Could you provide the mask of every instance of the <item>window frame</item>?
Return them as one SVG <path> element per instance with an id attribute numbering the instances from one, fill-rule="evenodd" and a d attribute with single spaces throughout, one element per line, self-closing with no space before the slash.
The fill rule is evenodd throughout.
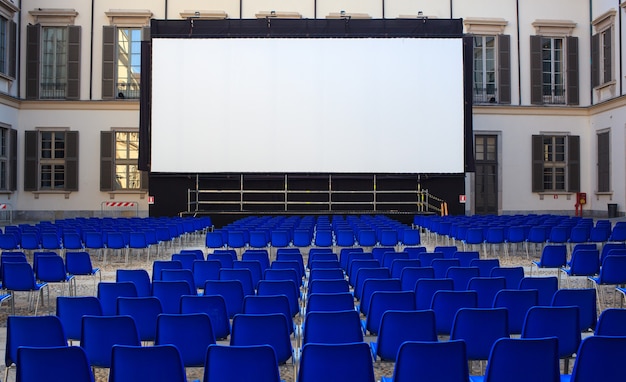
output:
<path id="1" fill-rule="evenodd" d="M 78 191 L 78 131 L 74 131 L 66 129 L 49 129 L 25 130 L 24 191 L 52 193 Z M 63 134 L 63 156 L 54 154 L 49 156 L 43 155 L 44 149 L 43 134 L 51 134 L 55 136 L 58 134 Z M 63 178 L 63 185 L 58 187 L 52 187 L 55 178 L 53 174 L 62 174 Z M 51 174 L 49 187 L 44 184 L 44 178 L 45 174 Z M 51 145 L 51 154 L 57 150 L 55 145 Z M 50 171 L 44 171 L 44 166 L 50 168 Z M 55 169 L 62 167 L 63 171 L 55 171 Z"/>
<path id="2" fill-rule="evenodd" d="M 591 23 L 595 32 L 591 37 L 591 58 L 592 80 L 592 87 L 598 90 L 611 85 L 615 84 L 615 67 L 614 62 L 615 48 L 613 47 L 615 43 L 615 21 L 617 10 L 611 9 L 594 19 Z"/>
<path id="3" fill-rule="evenodd" d="M 553 194 L 557 193 L 571 193 L 580 191 L 580 137 L 563 133 L 546 133 L 539 135 L 532 135 L 532 180 L 531 182 L 532 192 Z M 546 140 L 551 140 L 550 146 L 555 148 L 557 139 L 563 139 L 563 144 L 562 159 L 556 157 L 557 152 L 554 150 L 546 150 Z M 558 178 L 560 172 L 563 172 L 562 188 L 557 188 L 555 185 L 559 183 Z M 546 187 L 546 173 L 550 178 L 549 183 L 550 187 Z M 546 170 L 551 170 L 549 175 Z"/>
<path id="4" fill-rule="evenodd" d="M 118 129 L 114 128 L 108 131 L 101 131 L 100 146 L 100 190 L 113 193 L 145 193 L 148 188 L 148 172 L 139 170 L 138 147 L 137 148 L 137 158 L 117 158 L 117 134 L 122 133 L 137 134 L 137 146 L 139 143 L 139 129 L 122 128 Z M 117 180 L 117 166 L 136 166 L 138 171 L 139 179 L 139 188 L 119 188 Z"/>

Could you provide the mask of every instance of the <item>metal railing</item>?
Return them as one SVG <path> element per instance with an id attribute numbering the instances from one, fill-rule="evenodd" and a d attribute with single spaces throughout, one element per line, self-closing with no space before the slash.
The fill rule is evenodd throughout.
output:
<path id="1" fill-rule="evenodd" d="M 494 87 L 490 87 L 486 88 L 473 88 L 473 103 L 477 104 L 492 103 L 490 104 L 498 103 L 497 89 Z"/>
<path id="2" fill-rule="evenodd" d="M 40 85 L 40 99 L 62 99 L 66 98 L 66 93 L 67 83 L 63 82 L 42 82 Z"/>
<path id="3" fill-rule="evenodd" d="M 140 98 L 140 85 L 137 83 L 117 83 L 117 93 L 116 98 L 121 99 L 136 99 Z"/>

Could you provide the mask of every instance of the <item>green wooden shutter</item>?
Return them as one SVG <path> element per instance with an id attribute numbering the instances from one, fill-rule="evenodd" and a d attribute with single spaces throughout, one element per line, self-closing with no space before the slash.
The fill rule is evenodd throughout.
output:
<path id="1" fill-rule="evenodd" d="M 39 82 L 40 78 L 40 67 L 39 63 L 40 59 L 40 49 L 41 27 L 38 23 L 37 25 L 28 25 L 26 31 L 26 45 L 26 99 L 39 99 L 39 90 L 40 86 Z"/>
<path id="2" fill-rule="evenodd" d="M 115 99 L 115 50 L 116 46 L 115 41 L 115 34 L 116 28 L 113 26 L 103 26 L 103 40 L 102 63 L 102 99 Z"/>
<path id="3" fill-rule="evenodd" d="M 8 39 L 7 37 L 8 45 L 8 68 L 7 75 L 13 78 L 16 78 L 16 69 L 17 55 L 16 51 L 17 47 L 17 31 L 16 24 L 13 20 L 9 20 L 7 24 L 8 24 Z"/>
<path id="4" fill-rule="evenodd" d="M 532 192 L 544 192 L 543 175 L 544 164 L 543 151 L 543 135 L 533 135 L 532 138 Z"/>
<path id="5" fill-rule="evenodd" d="M 9 182 L 8 187 L 10 191 L 17 191 L 17 130 L 13 129 L 9 129 L 9 162 L 8 166 L 9 170 Z"/>
<path id="6" fill-rule="evenodd" d="M 600 34 L 595 34 L 592 36 L 591 47 L 591 55 L 592 63 L 591 61 L 592 77 L 592 87 L 596 87 L 600 85 L 600 62 L 599 64 L 600 56 Z"/>
<path id="7" fill-rule="evenodd" d="M 81 68 L 80 61 L 81 48 L 80 50 L 81 34 L 81 26 L 68 26 L 68 69 L 67 73 L 68 77 L 66 99 L 72 100 L 76 100 L 80 99 L 80 72 Z"/>
<path id="8" fill-rule="evenodd" d="M 510 66 L 511 68 L 510 55 L 510 35 L 497 35 L 498 55 L 498 98 L 499 98 L 498 102 L 502 104 L 511 104 L 511 73 Z"/>
<path id="9" fill-rule="evenodd" d="M 65 191 L 78 191 L 78 152 L 79 148 L 78 135 L 78 131 L 67 131 L 65 134 L 66 138 L 65 161 Z"/>
<path id="10" fill-rule="evenodd" d="M 567 142 L 568 155 L 567 162 L 567 177 L 568 181 L 567 187 L 568 187 L 567 191 L 572 192 L 580 192 L 580 136 L 567 136 Z"/>
<path id="11" fill-rule="evenodd" d="M 101 131 L 100 138 L 100 191 L 112 191 L 115 189 L 114 176 L 113 149 L 113 139 L 114 133 L 110 131 Z"/>
<path id="12" fill-rule="evenodd" d="M 542 66 L 541 43 L 541 36 L 532 35 L 534 36 L 530 36 L 530 48 L 531 94 L 531 104 L 543 104 L 542 85 Z"/>
<path id="13" fill-rule="evenodd" d="M 597 192 L 610 192 L 610 133 L 608 132 L 597 133 L 597 147 L 598 151 L 597 168 L 598 173 L 597 184 Z"/>
<path id="14" fill-rule="evenodd" d="M 567 60 L 567 75 L 566 73 L 567 85 L 566 96 L 568 105 L 579 105 L 579 86 L 578 43 L 578 38 L 570 36 L 566 38 Z"/>
<path id="15" fill-rule="evenodd" d="M 600 79 L 602 84 L 613 80 L 612 69 L 612 48 L 613 36 L 614 28 L 612 27 L 605 31 L 605 33 L 609 38 L 604 42 L 603 47 L 603 58 L 604 56 L 603 63 L 604 71 L 605 75 Z"/>
<path id="16" fill-rule="evenodd" d="M 38 160 L 39 156 L 38 143 L 38 131 L 25 131 L 25 143 L 24 166 L 24 191 L 38 191 Z"/>

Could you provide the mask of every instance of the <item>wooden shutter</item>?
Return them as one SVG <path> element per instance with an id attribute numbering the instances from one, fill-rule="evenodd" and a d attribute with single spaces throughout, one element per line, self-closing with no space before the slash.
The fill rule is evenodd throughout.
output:
<path id="1" fill-rule="evenodd" d="M 567 60 L 567 67 L 566 80 L 567 82 L 566 97 L 568 105 L 579 105 L 579 81 L 578 48 L 578 38 L 571 36 L 566 38 Z"/>
<path id="2" fill-rule="evenodd" d="M 543 151 L 543 135 L 533 135 L 532 138 L 532 192 L 544 192 L 543 175 L 544 164 Z"/>
<path id="3" fill-rule="evenodd" d="M 38 191 L 38 160 L 39 156 L 38 143 L 38 131 L 25 131 L 25 143 L 24 166 L 24 191 Z"/>
<path id="4" fill-rule="evenodd" d="M 81 51 L 80 47 L 81 37 L 81 26 L 68 26 L 68 63 L 67 61 L 68 68 L 67 74 L 68 74 L 66 99 L 72 100 L 76 100 L 80 99 L 80 71 L 81 67 L 80 62 L 80 57 Z"/>
<path id="5" fill-rule="evenodd" d="M 534 36 L 530 36 L 530 48 L 531 94 L 531 104 L 543 104 L 542 83 L 542 66 L 541 43 L 541 36 L 532 35 Z"/>
<path id="6" fill-rule="evenodd" d="M 115 99 L 115 50 L 116 46 L 115 42 L 116 40 L 115 36 L 116 28 L 113 26 L 103 26 L 102 76 L 102 99 Z"/>
<path id="7" fill-rule="evenodd" d="M 8 162 L 9 178 L 8 189 L 11 191 L 17 191 L 17 130 L 13 129 L 9 129 L 9 164 Z"/>
<path id="8" fill-rule="evenodd" d="M 604 53 L 603 56 L 603 74 L 600 79 L 601 83 L 605 83 L 613 80 L 612 71 L 612 52 L 613 30 L 613 26 L 604 32 L 608 38 L 603 43 L 602 49 Z"/>
<path id="9" fill-rule="evenodd" d="M 568 182 L 567 187 L 567 191 L 572 192 L 580 192 L 580 140 L 579 136 L 567 136 L 567 143 L 568 154 L 567 163 L 567 176 Z"/>
<path id="10" fill-rule="evenodd" d="M 9 20 L 7 24 L 8 26 L 7 30 L 8 34 L 8 39 L 7 37 L 8 45 L 8 68 L 7 75 L 13 78 L 16 78 L 16 69 L 17 55 L 16 51 L 17 47 L 17 31 L 16 24 L 13 20 Z"/>
<path id="11" fill-rule="evenodd" d="M 78 131 L 67 131 L 65 134 L 66 138 L 65 159 L 65 191 L 78 191 L 78 152 L 79 148 L 78 135 Z"/>
<path id="12" fill-rule="evenodd" d="M 38 23 L 37 25 L 28 25 L 26 31 L 26 45 L 26 99 L 38 99 L 39 95 L 40 65 L 39 66 L 40 56 L 40 49 L 41 27 Z"/>
<path id="13" fill-rule="evenodd" d="M 114 133 L 110 131 L 101 131 L 100 138 L 100 191 L 111 191 L 115 190 L 114 183 L 113 143 L 113 139 Z"/>
<path id="14" fill-rule="evenodd" d="M 597 192 L 610 192 L 610 137 L 609 132 L 603 132 L 598 134 L 597 135 L 598 162 L 597 166 L 598 176 L 597 183 Z"/>
<path id="15" fill-rule="evenodd" d="M 506 104 L 511 104 L 511 73 L 510 66 L 511 68 L 510 51 L 510 35 L 497 35 L 498 57 L 498 93 L 499 103 Z"/>
<path id="16" fill-rule="evenodd" d="M 141 171 L 141 180 L 140 189 L 143 191 L 148 191 L 149 187 L 149 172 L 147 171 Z"/>
<path id="17" fill-rule="evenodd" d="M 600 62 L 599 64 L 600 56 L 600 34 L 595 34 L 592 36 L 591 47 L 591 55 L 592 63 L 591 61 L 592 77 L 592 87 L 596 87 L 600 85 Z"/>

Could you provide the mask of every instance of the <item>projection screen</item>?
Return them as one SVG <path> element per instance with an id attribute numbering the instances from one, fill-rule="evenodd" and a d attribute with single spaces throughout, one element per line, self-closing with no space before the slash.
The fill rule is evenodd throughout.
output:
<path id="1" fill-rule="evenodd" d="M 389 173 L 464 173 L 464 157 L 463 45 L 460 38 L 152 38 L 152 85 L 151 170 L 155 172 L 236 173 L 272 172 Z"/>

